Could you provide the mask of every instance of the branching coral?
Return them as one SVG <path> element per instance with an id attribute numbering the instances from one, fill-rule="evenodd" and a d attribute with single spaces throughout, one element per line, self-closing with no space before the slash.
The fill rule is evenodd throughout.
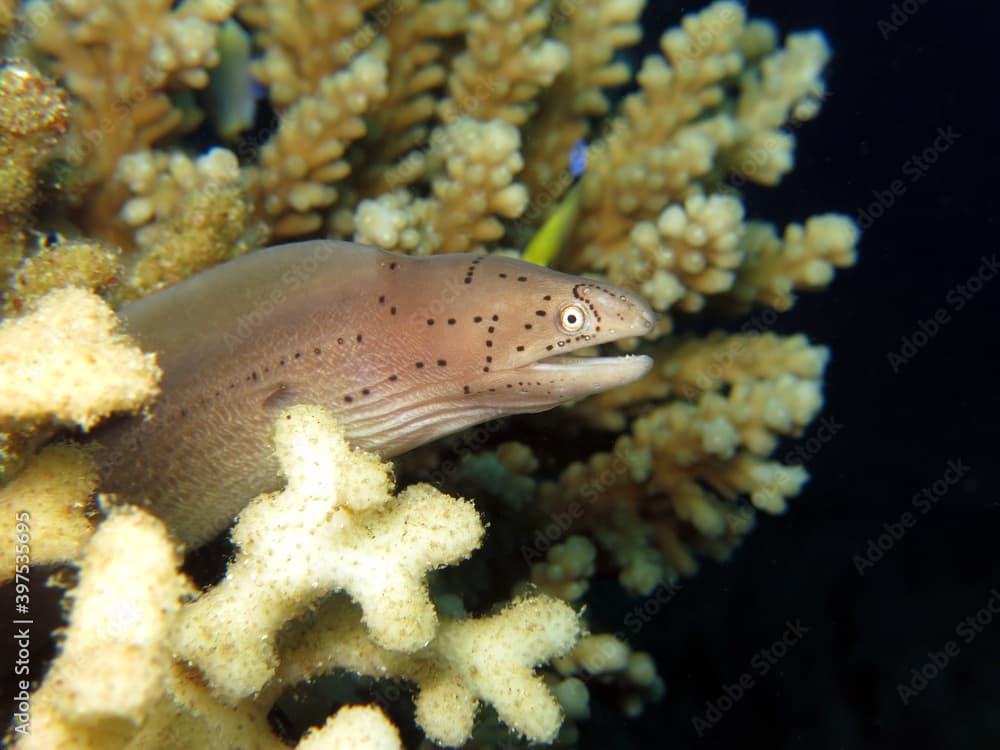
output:
<path id="1" fill-rule="evenodd" d="M 225 581 L 185 611 L 176 645 L 179 654 L 198 663 L 217 687 L 234 698 L 246 697 L 260 689 L 274 671 L 273 636 L 289 620 L 303 613 L 313 600 L 332 590 L 344 590 L 362 605 L 371 639 L 387 647 L 404 651 L 418 650 L 432 640 L 438 622 L 423 579 L 429 569 L 459 561 L 479 545 L 483 530 L 472 504 L 446 496 L 428 485 L 415 485 L 393 499 L 387 468 L 373 457 L 351 451 L 328 414 L 302 407 L 294 409 L 280 422 L 275 436 L 278 454 L 289 482 L 284 493 L 258 500 L 243 512 L 232 537 L 241 550 Z M 225 633 L 222 648 L 209 635 Z M 257 614 L 252 624 L 245 620 L 248 607 Z"/>
<path id="2" fill-rule="evenodd" d="M 117 175 L 135 196 L 124 204 L 121 214 L 127 224 L 136 228 L 135 239 L 142 252 L 134 261 L 124 281 L 123 297 L 142 296 L 233 257 L 237 257 L 259 244 L 265 230 L 252 219 L 253 207 L 241 184 L 241 174 L 235 154 L 217 147 L 194 161 L 182 153 L 146 152 L 127 155 L 120 160 Z"/>
<path id="3" fill-rule="evenodd" d="M 455 59 L 448 83 L 450 96 L 441 103 L 441 116 L 446 121 L 464 114 L 485 121 L 497 119 L 516 125 L 522 125 L 531 114 L 533 101 L 543 87 L 549 86 L 569 62 L 569 51 L 564 44 L 543 37 L 548 21 L 546 6 L 536 0 L 474 0 L 474 13 L 469 17 L 466 38 L 467 49 Z"/>
<path id="4" fill-rule="evenodd" d="M 234 536 L 240 549 L 226 579 L 196 601 L 180 606 L 188 585 L 177 573 L 177 551 L 160 522 L 135 509 L 115 510 L 90 540 L 81 559 L 80 584 L 74 589 L 70 628 L 44 687 L 37 692 L 35 727 L 23 747 L 187 747 L 195 733 L 209 725 L 222 744 L 240 744 L 266 724 L 265 713 L 284 685 L 337 669 L 400 678 L 416 684 L 417 719 L 428 735 L 443 744 L 459 745 L 470 736 L 479 702 L 489 702 L 508 726 L 534 741 L 552 741 L 562 724 L 562 709 L 534 668 L 571 650 L 580 631 L 577 613 L 564 602 L 542 595 L 519 599 L 492 616 L 439 619 L 423 580 L 428 569 L 457 562 L 479 544 L 483 530 L 472 503 L 448 497 L 427 485 L 413 485 L 393 498 L 387 467 L 373 455 L 350 449 L 329 413 L 318 407 L 294 407 L 276 422 L 276 446 L 290 484 L 284 492 L 261 497 L 242 514 Z M 83 697 L 93 659 L 116 665 Z M 344 590 L 361 605 L 362 613 L 345 600 L 331 597 L 311 616 L 300 618 L 330 590 Z M 306 739 L 308 748 L 349 720 L 347 716 Z M 387 739 L 387 729 L 375 718 L 374 730 Z M 193 676 L 192 669 L 207 677 L 208 686 Z"/>
<path id="5" fill-rule="evenodd" d="M 696 565 L 692 550 L 722 559 L 752 526 L 754 507 L 773 513 L 783 511 L 786 499 L 798 494 L 808 475 L 801 466 L 788 466 L 768 459 L 781 435 L 798 435 L 821 408 L 820 380 L 828 357 L 825 348 L 809 346 L 804 337 L 782 338 L 772 335 L 726 336 L 720 333 L 703 340 L 683 341 L 659 355 L 653 373 L 632 386 L 632 398 L 656 399 L 660 404 L 632 422 L 631 432 L 618 438 L 612 451 L 594 454 L 588 462 L 569 465 L 558 482 L 544 485 L 540 496 L 553 511 L 578 503 L 588 508 L 580 523 L 596 530 L 597 540 L 616 556 L 622 569 L 622 582 L 629 588 L 644 592 L 678 572 L 692 574 Z M 630 402 L 620 390 L 603 403 L 589 403 L 584 409 L 611 427 L 621 428 L 626 417 L 615 409 Z M 658 545 L 664 566 L 652 552 L 649 544 Z M 735 501 L 747 495 L 752 505 L 744 508 Z"/>
<path id="6" fill-rule="evenodd" d="M 113 1 L 35 0 L 34 13 L 46 20 L 37 24 L 31 43 L 73 96 L 73 117 L 67 145 L 67 159 L 78 171 L 78 191 L 83 204 L 78 214 L 81 225 L 96 236 L 115 237 L 109 229 L 117 226 L 114 219 L 125 197 L 123 186 L 112 178 L 122 155 L 149 149 L 156 142 L 196 125 L 197 115 L 170 98 L 171 91 L 204 88 L 208 82 L 207 69 L 218 63 L 216 41 L 219 25 L 232 13 L 233 0 L 187 0 L 176 5 L 169 0 Z"/>

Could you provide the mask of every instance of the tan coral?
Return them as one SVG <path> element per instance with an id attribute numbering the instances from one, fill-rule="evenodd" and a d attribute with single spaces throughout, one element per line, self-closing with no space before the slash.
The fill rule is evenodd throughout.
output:
<path id="1" fill-rule="evenodd" d="M 826 361 L 825 349 L 809 346 L 803 337 L 784 339 L 773 335 L 717 336 L 704 341 L 694 340 L 663 353 L 647 380 L 660 384 L 653 390 L 648 382 L 637 386 L 647 393 L 680 394 L 683 400 L 667 401 L 632 422 L 631 433 L 619 437 L 612 452 L 594 454 L 586 464 L 572 464 L 557 483 L 542 485 L 541 497 L 548 508 L 557 509 L 571 503 L 583 503 L 589 511 L 581 514 L 583 526 L 596 527 L 598 540 L 612 548 L 628 579 L 647 592 L 669 572 L 693 573 L 695 562 L 692 551 L 723 558 L 752 525 L 753 511 L 738 505 L 739 497 L 747 496 L 753 507 L 773 513 L 784 511 L 786 499 L 797 494 L 809 475 L 801 466 L 786 466 L 767 459 L 780 435 L 798 435 L 814 417 L 823 403 L 818 384 Z M 634 558 L 616 548 L 642 550 L 651 541 L 655 541 L 666 564 L 658 573 L 650 569 L 646 553 Z M 635 563 L 645 572 L 638 576 Z"/>
<path id="2" fill-rule="evenodd" d="M 31 224 L 31 213 L 39 199 L 38 188 L 38 172 L 69 127 L 69 112 L 64 93 L 30 63 L 24 60 L 9 59 L 0 66 L 0 284 L 20 261 L 29 245 L 28 230 Z"/>
<path id="3" fill-rule="evenodd" d="M 747 21 L 741 5 L 719 1 L 699 13 L 685 17 L 682 28 L 670 30 L 661 37 L 662 57 L 650 56 L 638 76 L 640 91 L 628 97 L 605 137 L 591 145 L 583 186 L 581 218 L 568 244 L 567 267 L 605 272 L 611 280 L 646 294 L 661 312 L 675 305 L 685 312 L 697 312 L 705 302 L 705 295 L 729 292 L 746 253 L 762 242 L 749 238 L 749 247 L 742 247 L 742 209 L 735 198 L 715 194 L 725 176 L 772 185 L 791 169 L 794 137 L 782 127 L 795 125 L 817 114 L 824 91 L 821 73 L 830 53 L 821 33 L 791 34 L 783 48 L 776 49 L 775 32 L 769 24 Z M 730 109 L 722 85 L 739 83 L 734 109 Z M 837 253 L 841 265 L 851 264 L 854 243 Z M 670 319 L 664 319 L 657 328 L 660 334 L 670 331 Z M 816 272 L 814 289 L 826 284 Z"/>
<path id="4" fill-rule="evenodd" d="M 268 225 L 273 239 L 316 232 L 323 224 L 323 211 L 331 206 L 337 198 L 336 183 L 350 174 L 350 165 L 343 157 L 348 146 L 366 133 L 363 117 L 368 110 L 384 98 L 386 91 L 386 68 L 384 62 L 372 53 L 359 56 L 345 71 L 322 79 L 317 94 L 300 99 L 285 113 L 276 132 L 259 151 L 260 165 L 251 172 L 254 179 L 252 194 L 260 216 Z"/>
<path id="5" fill-rule="evenodd" d="M 783 238 L 779 238 L 770 224 L 751 223 L 742 243 L 747 258 L 737 271 L 732 296 L 740 309 L 745 310 L 755 303 L 768 305 L 779 310 L 787 310 L 794 304 L 794 290 L 814 290 L 823 288 L 832 280 L 835 268 L 844 268 L 854 265 L 859 232 L 854 221 L 843 215 L 828 214 L 812 217 L 803 224 L 793 223 L 786 227 Z"/>
<path id="6" fill-rule="evenodd" d="M 364 15 L 379 4 L 380 0 L 306 0 L 292 4 L 281 0 L 250 0 L 240 4 L 238 13 L 242 20 L 257 31 L 256 42 L 265 52 L 252 68 L 256 79 L 269 88 L 271 100 L 279 110 L 285 110 L 301 99 L 319 94 L 325 78 L 344 70 L 371 42 L 374 31 Z"/>
<path id="7" fill-rule="evenodd" d="M 361 194 L 366 197 L 384 195 L 425 177 L 428 161 L 425 149 L 437 104 L 436 93 L 446 80 L 445 46 L 442 42 L 464 31 L 467 8 L 463 0 L 437 0 L 430 2 L 415 0 L 398 0 L 383 5 L 375 11 L 373 33 L 380 32 L 376 44 L 388 67 L 386 99 L 372 115 L 369 127 L 370 134 L 362 145 L 363 151 L 358 158 L 358 180 Z"/>
<path id="8" fill-rule="evenodd" d="M 467 118 L 459 118 L 441 130 L 437 142 L 441 160 L 445 166 L 445 174 L 432 180 L 432 191 L 436 204 L 430 220 L 442 244 L 436 252 L 465 252 L 484 248 L 484 243 L 499 239 L 503 234 L 503 227 L 498 217 L 515 218 L 524 210 L 527 200 L 525 188 L 514 180 L 514 176 L 524 165 L 519 151 L 520 137 L 516 127 L 500 122 L 481 123 Z"/>
<path id="9" fill-rule="evenodd" d="M 523 166 L 518 129 L 503 122 L 482 123 L 468 118 L 459 118 L 434 132 L 431 137 L 434 159 L 443 165 L 443 173 L 431 180 L 432 198 L 416 199 L 405 189 L 360 203 L 353 219 L 355 241 L 377 244 L 388 249 L 418 254 L 481 251 L 487 249 L 487 244 L 503 236 L 504 228 L 500 218 L 516 218 L 524 209 L 528 198 L 524 186 L 513 180 Z"/>
<path id="10" fill-rule="evenodd" d="M 535 0 L 472 0 L 473 14 L 469 17 L 465 51 L 454 60 L 448 81 L 449 97 L 440 104 L 440 117 L 446 122 L 464 115 L 484 122 L 501 120 L 517 126 L 523 124 L 534 109 L 533 101 L 543 87 L 548 87 L 569 62 L 569 51 L 564 44 L 543 36 L 548 20 L 546 5 Z"/>
<path id="11" fill-rule="evenodd" d="M 554 3 L 550 33 L 554 39 L 565 44 L 569 52 L 569 63 L 555 79 L 546 96 L 540 98 L 538 110 L 526 125 L 524 181 L 532 197 L 532 204 L 538 203 L 540 215 L 546 206 L 557 201 L 569 183 L 568 174 L 571 148 L 589 132 L 588 118 L 605 116 L 611 107 L 604 89 L 626 85 L 631 72 L 625 63 L 615 58 L 617 52 L 636 43 L 641 37 L 641 28 L 637 22 L 645 4 L 643 0 L 583 0 L 576 3 Z"/>
<path id="12" fill-rule="evenodd" d="M 123 187 L 112 178 L 121 155 L 147 150 L 156 142 L 196 125 L 198 117 L 173 103 L 168 92 L 180 88 L 202 89 L 209 83 L 207 70 L 218 63 L 216 44 L 219 25 L 230 16 L 235 0 L 186 0 L 176 5 L 168 0 L 47 0 L 35 11 L 45 16 L 46 23 L 38 23 L 31 44 L 48 60 L 50 69 L 73 96 L 73 118 L 66 151 L 67 160 L 80 171 L 71 174 L 81 205 L 76 219 L 92 236 L 127 241 L 128 236 L 114 220 L 125 198 Z"/>
<path id="13" fill-rule="evenodd" d="M 126 223 L 136 229 L 135 236 L 140 252 L 125 277 L 122 297 L 129 298 L 143 296 L 223 261 L 243 254 L 263 241 L 265 229 L 254 217 L 252 204 L 242 184 L 242 176 L 236 156 L 230 150 L 215 148 L 194 160 L 182 153 L 146 152 L 121 158 L 117 175 L 135 196 L 124 204 L 121 214 Z"/>

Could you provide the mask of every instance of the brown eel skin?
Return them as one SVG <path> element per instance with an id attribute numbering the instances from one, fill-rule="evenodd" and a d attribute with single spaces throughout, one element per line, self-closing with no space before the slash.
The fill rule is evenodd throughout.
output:
<path id="1" fill-rule="evenodd" d="M 535 412 L 635 381 L 649 371 L 652 361 L 646 356 L 566 357 L 567 352 L 650 332 L 655 318 L 649 305 L 629 291 L 502 256 L 458 254 L 414 258 L 347 242 L 318 240 L 266 248 L 221 265 L 123 308 L 124 326 L 146 351 L 155 351 L 164 373 L 161 394 L 147 415 L 118 419 L 95 432 L 101 491 L 144 506 L 166 521 L 180 541 L 193 548 L 214 537 L 258 493 L 279 490 L 283 482 L 269 441 L 273 422 L 283 408 L 296 404 L 320 404 L 332 410 L 352 444 L 391 457 L 457 430 L 505 415 Z"/>

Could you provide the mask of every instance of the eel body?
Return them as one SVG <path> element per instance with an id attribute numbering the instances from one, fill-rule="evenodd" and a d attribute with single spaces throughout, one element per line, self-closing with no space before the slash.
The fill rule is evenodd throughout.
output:
<path id="1" fill-rule="evenodd" d="M 505 415 L 540 411 L 636 380 L 652 367 L 648 356 L 566 357 L 568 351 L 649 332 L 655 317 L 646 303 L 628 291 L 505 257 L 481 255 L 399 256 L 376 248 L 344 242 L 320 240 L 268 248 L 218 266 L 122 309 L 125 328 L 148 351 L 155 351 L 164 373 L 161 395 L 148 414 L 114 421 L 95 433 L 102 491 L 146 506 L 166 521 L 180 541 L 194 547 L 214 537 L 254 496 L 283 486 L 269 440 L 273 421 L 284 408 L 296 404 L 321 404 L 333 410 L 351 443 L 389 457 L 465 427 Z"/>

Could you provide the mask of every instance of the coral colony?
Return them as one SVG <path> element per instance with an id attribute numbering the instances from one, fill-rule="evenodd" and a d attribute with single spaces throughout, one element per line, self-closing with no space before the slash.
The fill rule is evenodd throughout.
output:
<path id="1" fill-rule="evenodd" d="M 445 746 L 500 742 L 512 734 L 536 743 L 575 745 L 597 683 L 633 716 L 662 691 L 654 663 L 617 634 L 590 631 L 583 601 L 598 561 L 633 595 L 669 590 L 705 556 L 723 560 L 752 527 L 756 512 L 781 513 L 809 477 L 803 466 L 772 457 L 780 438 L 800 435 L 820 411 L 826 348 L 767 330 L 800 292 L 820 290 L 855 259 L 858 229 L 846 216 L 820 214 L 780 229 L 745 217 L 740 185 L 776 186 L 793 167 L 796 128 L 822 107 L 828 47 L 821 32 L 779 34 L 733 2 L 717 2 L 682 18 L 634 72 L 619 54 L 639 41 L 642 0 L 322 0 L 35 0 L 1 2 L 0 29 L 7 57 L 0 72 L 0 268 L 5 316 L 0 326 L 0 513 L 6 534 L 0 557 L 19 598 L 31 599 L 22 568 L 63 561 L 77 569 L 65 597 L 68 621 L 48 673 L 22 676 L 10 735 L 20 748 L 286 747 L 267 719 L 275 703 L 294 686 L 345 683 L 327 721 L 305 732 L 300 748 L 399 747 L 400 702 L 428 741 Z M 161 521 L 135 507 L 96 507 L 97 475 L 82 434 L 113 413 L 137 413 L 155 402 L 162 370 L 118 328 L 114 309 L 217 264 L 268 244 L 317 236 L 349 239 L 408 254 L 476 252 L 524 255 L 562 270 L 613 282 L 646 298 L 659 315 L 654 331 L 631 346 L 654 358 L 653 370 L 639 381 L 549 413 L 550 441 L 510 442 L 460 454 L 438 442 L 407 456 L 433 476 L 469 477 L 502 490 L 500 514 L 469 489 L 456 498 L 427 483 L 398 487 L 385 460 L 350 447 L 324 405 L 297 405 L 277 419 L 273 443 L 286 487 L 253 499 L 231 532 L 236 551 L 224 580 L 199 592 L 179 570 L 180 552 Z M 521 580 L 468 611 L 462 575 L 473 586 L 484 536 Z M 602 435 L 606 451 L 568 456 L 565 430 Z M 684 331 L 704 312 L 722 327 L 698 337 Z M 631 83 L 633 91 L 614 103 L 608 91 Z M 561 232 L 546 232 L 555 216 L 564 217 Z"/>

